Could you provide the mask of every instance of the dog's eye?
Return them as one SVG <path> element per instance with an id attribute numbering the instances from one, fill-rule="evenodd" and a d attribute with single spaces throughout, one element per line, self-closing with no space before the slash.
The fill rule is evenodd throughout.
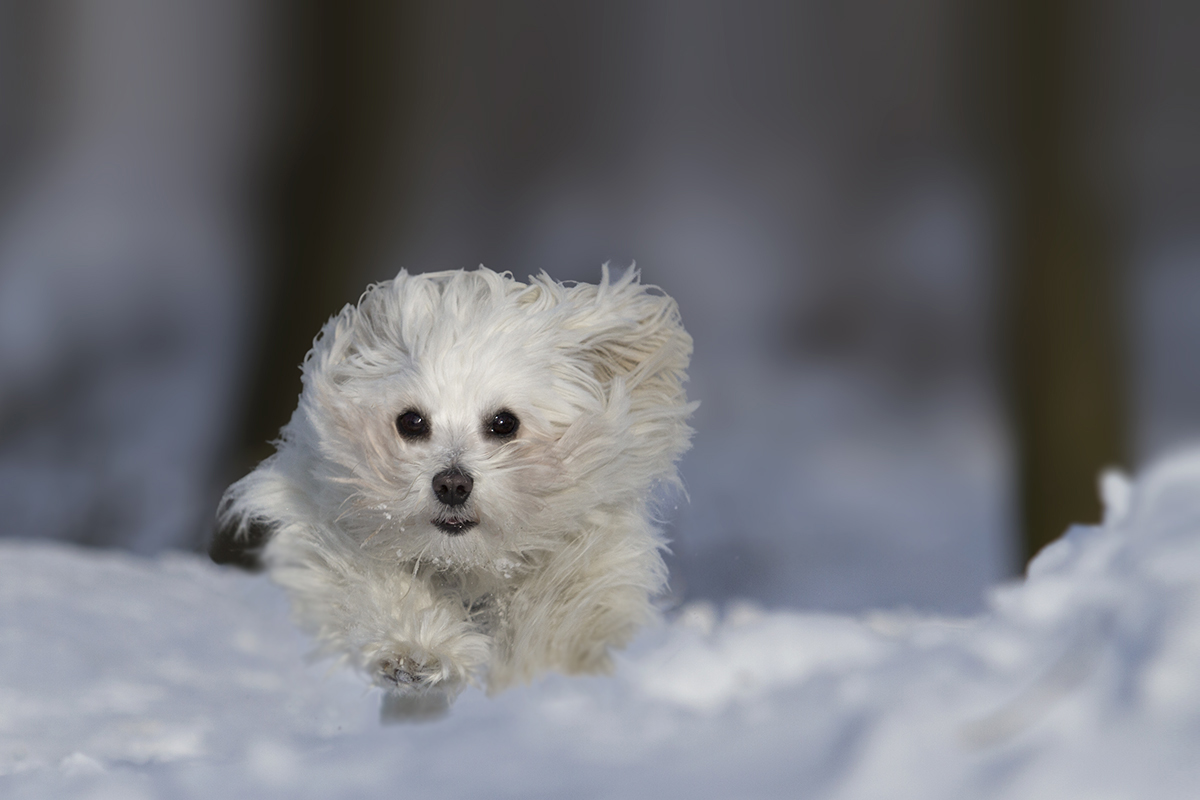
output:
<path id="1" fill-rule="evenodd" d="M 427 437 L 430 432 L 428 422 L 421 413 L 413 409 L 409 409 L 399 415 L 396 420 L 396 426 L 399 433 L 406 439 L 418 439 Z"/>
<path id="2" fill-rule="evenodd" d="M 517 430 L 519 426 L 519 420 L 515 415 L 505 409 L 496 413 L 489 423 L 488 433 L 495 437 L 506 438 L 512 436 Z"/>

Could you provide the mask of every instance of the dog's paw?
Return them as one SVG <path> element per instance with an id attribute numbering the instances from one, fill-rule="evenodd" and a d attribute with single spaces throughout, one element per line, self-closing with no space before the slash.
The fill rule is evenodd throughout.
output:
<path id="1" fill-rule="evenodd" d="M 376 682 L 386 689 L 403 692 L 420 692 L 437 687 L 441 689 L 448 688 L 448 672 L 437 659 L 431 659 L 421 662 L 410 656 L 392 654 L 379 660 L 375 672 Z"/>
<path id="2" fill-rule="evenodd" d="M 437 639 L 430 635 L 425 636 L 429 641 L 418 641 L 398 636 L 392 636 L 374 646 L 364 649 L 363 667 L 375 684 L 386 690 L 403 694 L 418 694 L 436 690 L 455 696 L 465 687 L 476 682 L 478 672 L 483 669 L 490 651 L 490 639 L 470 630 Z"/>
<path id="3" fill-rule="evenodd" d="M 427 672 L 423 673 L 422 666 L 408 656 L 397 656 L 382 659 L 378 666 L 377 674 L 382 683 L 397 688 L 415 687 L 428 682 L 429 676 Z"/>

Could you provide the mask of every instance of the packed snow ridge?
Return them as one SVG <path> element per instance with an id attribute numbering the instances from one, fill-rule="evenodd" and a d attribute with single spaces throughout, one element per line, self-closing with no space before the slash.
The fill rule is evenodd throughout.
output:
<path id="1" fill-rule="evenodd" d="M 575 797 L 1060 798 L 1196 797 L 1200 776 L 1200 451 L 1161 462 L 1134 483 L 1114 474 L 1103 479 L 1107 514 L 1102 526 L 1075 528 L 1036 558 L 1025 581 L 994 589 L 984 614 L 960 621 L 886 612 L 860 617 L 692 605 L 636 641 L 611 678 L 551 678 L 493 699 L 468 691 L 445 718 L 419 724 L 381 725 L 379 696 L 356 675 L 306 661 L 307 641 L 289 625 L 284 598 L 266 579 L 225 570 L 189 555 L 151 559 L 11 541 L 0 546 L 0 793 L 5 798 L 62 797 Z"/>

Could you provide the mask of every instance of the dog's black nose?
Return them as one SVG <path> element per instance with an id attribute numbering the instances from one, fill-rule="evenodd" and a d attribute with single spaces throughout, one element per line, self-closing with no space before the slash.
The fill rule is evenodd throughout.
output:
<path id="1" fill-rule="evenodd" d="M 463 504 L 469 497 L 473 487 L 473 481 L 471 477 L 458 468 L 453 468 L 435 475 L 432 481 L 433 490 L 439 501 L 448 506 L 457 506 Z"/>

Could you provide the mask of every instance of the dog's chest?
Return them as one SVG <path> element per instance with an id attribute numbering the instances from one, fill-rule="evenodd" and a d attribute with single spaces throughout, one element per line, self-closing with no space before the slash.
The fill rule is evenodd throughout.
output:
<path id="1" fill-rule="evenodd" d="M 435 592 L 450 601 L 460 603 L 468 618 L 484 633 L 495 635 L 508 624 L 508 613 L 516 587 L 512 576 L 506 578 L 501 574 L 439 570 L 430 572 L 426 577 Z"/>

